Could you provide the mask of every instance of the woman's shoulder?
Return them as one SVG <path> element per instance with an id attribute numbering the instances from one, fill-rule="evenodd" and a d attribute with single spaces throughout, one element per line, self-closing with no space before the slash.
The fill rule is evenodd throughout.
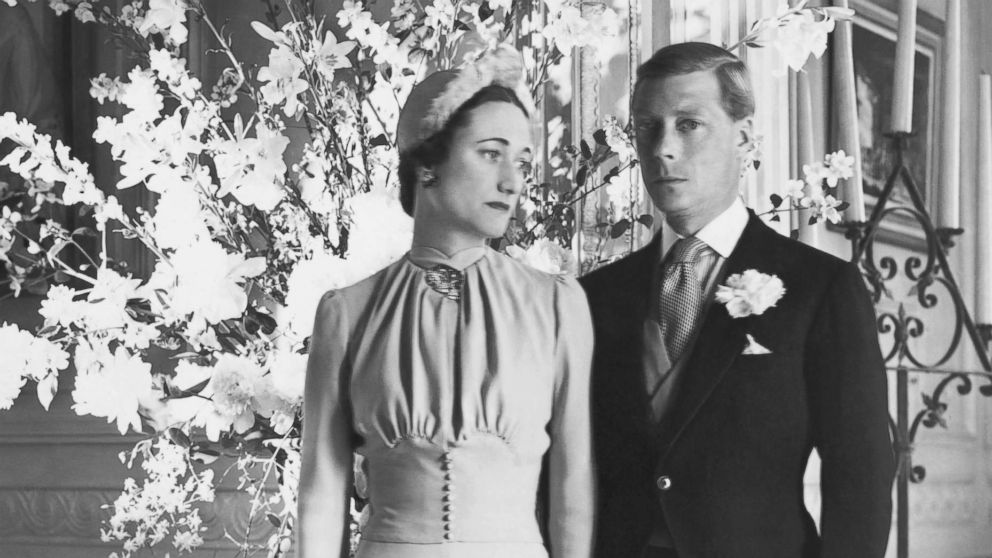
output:
<path id="1" fill-rule="evenodd" d="M 586 305 L 586 294 L 575 277 L 567 273 L 556 273 L 536 268 L 501 252 L 491 251 L 490 258 L 493 262 L 497 272 L 508 275 L 505 280 L 514 281 L 516 285 L 541 299 L 554 301 L 556 306 L 563 306 Z"/>
<path id="2" fill-rule="evenodd" d="M 508 254 L 490 249 L 488 255 L 498 272 L 516 276 L 520 280 L 551 289 L 566 288 L 570 285 L 578 286 L 576 279 L 567 273 L 552 272 L 534 266 L 512 257 Z"/>
<path id="3" fill-rule="evenodd" d="M 371 274 L 356 280 L 348 285 L 328 290 L 323 294 L 320 303 L 321 308 L 325 305 L 343 308 L 352 313 L 358 313 L 367 303 L 375 298 L 377 291 L 384 282 L 388 282 L 390 277 L 394 276 L 407 263 L 406 256 Z"/>

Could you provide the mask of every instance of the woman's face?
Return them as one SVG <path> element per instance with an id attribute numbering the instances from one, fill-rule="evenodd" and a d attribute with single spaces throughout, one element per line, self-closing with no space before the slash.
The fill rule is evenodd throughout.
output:
<path id="1" fill-rule="evenodd" d="M 533 148 L 528 120 L 523 111 L 512 103 L 495 101 L 482 104 L 469 112 L 467 124 L 454 132 L 446 161 L 433 168 L 437 182 L 431 187 L 418 187 L 416 217 L 430 219 L 434 225 L 445 227 L 451 233 L 475 240 L 493 238 L 503 235 L 514 210 L 532 163 Z"/>

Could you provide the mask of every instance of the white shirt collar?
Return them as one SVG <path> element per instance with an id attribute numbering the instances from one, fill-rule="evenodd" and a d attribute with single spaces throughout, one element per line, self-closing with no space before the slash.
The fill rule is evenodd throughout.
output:
<path id="1" fill-rule="evenodd" d="M 743 202 L 738 196 L 728 208 L 708 223 L 696 233 L 695 237 L 702 241 L 723 258 L 728 258 L 739 240 L 749 220 L 749 215 Z M 676 235 L 680 238 L 685 238 L 681 235 Z"/>

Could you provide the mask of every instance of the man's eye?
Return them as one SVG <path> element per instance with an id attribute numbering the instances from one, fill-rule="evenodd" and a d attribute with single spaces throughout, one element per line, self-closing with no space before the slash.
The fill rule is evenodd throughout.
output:
<path id="1" fill-rule="evenodd" d="M 679 123 L 678 128 L 681 131 L 689 131 L 697 129 L 701 125 L 700 122 L 693 120 L 684 120 Z"/>
<path id="2" fill-rule="evenodd" d="M 651 121 L 637 121 L 635 124 L 635 128 L 638 130 L 648 131 L 655 128 L 655 123 Z"/>

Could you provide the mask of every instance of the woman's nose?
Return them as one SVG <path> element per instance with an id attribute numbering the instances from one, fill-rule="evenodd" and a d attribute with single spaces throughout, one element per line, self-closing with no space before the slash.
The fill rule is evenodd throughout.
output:
<path id="1" fill-rule="evenodd" d="M 499 180 L 497 186 L 500 192 L 508 194 L 515 194 L 520 192 L 524 182 L 524 178 L 516 165 L 511 162 L 507 162 L 500 166 Z"/>

